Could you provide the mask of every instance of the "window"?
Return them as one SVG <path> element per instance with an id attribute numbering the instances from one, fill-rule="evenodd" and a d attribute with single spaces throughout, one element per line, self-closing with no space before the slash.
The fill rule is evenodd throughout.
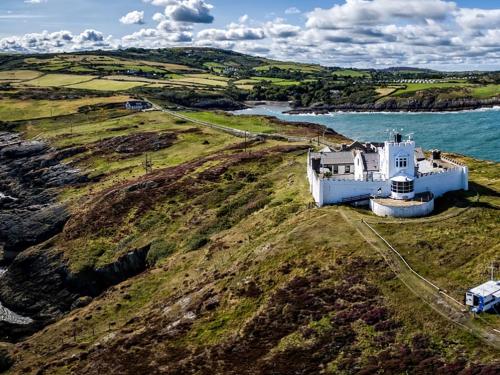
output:
<path id="1" fill-rule="evenodd" d="M 414 182 L 412 181 L 408 181 L 402 182 L 392 181 L 391 186 L 391 191 L 395 193 L 400 193 L 404 194 L 406 193 L 410 193 L 414 191 Z"/>
<path id="2" fill-rule="evenodd" d="M 408 158 L 404 157 L 397 157 L 396 160 L 396 168 L 406 168 L 408 165 Z"/>
<path id="3" fill-rule="evenodd" d="M 338 165 L 334 165 L 333 168 L 333 174 L 337 174 L 339 173 L 338 169 Z"/>
<path id="4" fill-rule="evenodd" d="M 345 167 L 345 172 L 346 174 L 350 173 L 350 166 L 348 165 L 346 166 Z"/>

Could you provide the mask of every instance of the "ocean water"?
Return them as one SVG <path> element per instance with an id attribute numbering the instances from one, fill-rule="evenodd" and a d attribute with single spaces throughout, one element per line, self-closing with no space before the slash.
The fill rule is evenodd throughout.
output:
<path id="1" fill-rule="evenodd" d="M 295 115 L 283 114 L 288 108 L 284 106 L 274 105 L 269 105 L 233 112 L 237 114 L 253 114 L 274 116 L 286 121 L 305 122 L 311 122 L 324 125 L 352 139 L 360 141 L 385 141 L 388 136 L 388 130 L 397 129 L 405 135 L 411 134 L 417 145 L 428 149 L 435 149 L 467 155 L 482 159 L 500 162 L 500 107 L 468 111 L 429 113 L 412 113 L 400 112 L 396 113 L 382 112 L 359 113 L 345 112 L 339 112 L 322 115 L 306 114 Z"/>
<path id="2" fill-rule="evenodd" d="M 24 325 L 32 323 L 33 321 L 32 319 L 25 317 L 19 315 L 6 308 L 0 303 L 0 322 L 2 321 L 6 321 L 6 322 L 15 324 Z M 0 280 L 6 271 L 6 270 L 2 268 L 0 268 Z"/>

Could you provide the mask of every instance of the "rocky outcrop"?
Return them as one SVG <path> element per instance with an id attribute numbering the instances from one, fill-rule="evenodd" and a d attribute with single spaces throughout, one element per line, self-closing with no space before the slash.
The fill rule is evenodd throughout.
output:
<path id="1" fill-rule="evenodd" d="M 59 152 L 49 147 L 46 143 L 38 141 L 23 141 L 18 133 L 0 133 L 0 262 L 8 263 L 20 252 L 29 247 L 44 241 L 61 231 L 64 224 L 70 216 L 65 208 L 56 202 L 57 188 L 72 184 L 86 182 L 87 178 L 81 175 L 79 171 L 60 162 L 71 151 Z"/>
<path id="2" fill-rule="evenodd" d="M 62 253 L 55 248 L 49 242 L 23 252 L 17 256 L 3 277 L 0 286 L 0 301 L 9 309 L 24 316 L 28 316 L 34 319 L 33 323 L 25 325 L 17 325 L 0 322 L 0 340 L 16 340 L 32 333 L 76 307 L 89 303 L 91 299 L 81 297 L 96 297 L 108 288 L 142 272 L 146 267 L 146 259 L 149 249 L 149 245 L 126 254 L 109 264 L 101 267 L 87 269 L 74 273 L 67 267 Z"/>
<path id="3" fill-rule="evenodd" d="M 471 110 L 500 105 L 500 97 L 488 99 L 479 99 L 467 98 L 440 100 L 433 96 L 417 96 L 408 98 L 401 97 L 395 98 L 390 98 L 373 103 L 359 104 L 348 103 L 335 105 L 320 104 L 310 107 L 298 107 L 286 112 L 292 114 L 311 113 L 324 114 L 329 112 L 340 111 L 363 112 L 381 112 L 385 111 L 390 112 L 398 112 L 402 111 L 413 112 L 435 112 L 452 111 Z"/>

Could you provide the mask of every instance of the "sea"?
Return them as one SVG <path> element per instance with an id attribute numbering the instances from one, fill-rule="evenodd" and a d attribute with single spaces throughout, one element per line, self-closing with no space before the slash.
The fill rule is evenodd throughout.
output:
<path id="1" fill-rule="evenodd" d="M 304 114 L 294 115 L 283 113 L 290 109 L 285 104 L 260 105 L 249 109 L 232 112 L 239 115 L 263 115 L 274 116 L 285 121 L 296 122 L 310 122 L 324 125 L 351 139 L 364 142 L 368 141 L 381 142 L 388 139 L 389 132 L 393 130 L 400 131 L 403 135 L 412 137 L 418 145 L 428 150 L 434 149 L 471 156 L 480 159 L 500 162 L 500 107 L 487 108 L 467 111 L 449 112 L 421 112 L 417 113 L 399 112 L 336 112 L 325 114 Z"/>
<path id="2" fill-rule="evenodd" d="M 4 321 L 9 323 L 23 325 L 29 324 L 33 322 L 34 321 L 30 318 L 21 316 L 6 308 L 0 303 L 0 322 Z M 2 277 L 6 271 L 6 269 L 2 268 L 0 268 L 0 283 Z"/>

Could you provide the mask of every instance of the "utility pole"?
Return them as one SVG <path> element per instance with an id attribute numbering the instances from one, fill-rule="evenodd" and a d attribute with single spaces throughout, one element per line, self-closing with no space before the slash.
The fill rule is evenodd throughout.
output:
<path id="1" fill-rule="evenodd" d="M 151 173 L 153 168 L 153 165 L 151 157 L 148 157 L 148 155 L 146 152 L 145 157 L 145 161 L 143 162 L 143 166 L 146 174 Z"/>
<path id="2" fill-rule="evenodd" d="M 492 262 L 490 267 L 489 267 L 491 271 L 491 281 L 494 281 L 494 276 L 495 266 L 493 262 Z"/>

